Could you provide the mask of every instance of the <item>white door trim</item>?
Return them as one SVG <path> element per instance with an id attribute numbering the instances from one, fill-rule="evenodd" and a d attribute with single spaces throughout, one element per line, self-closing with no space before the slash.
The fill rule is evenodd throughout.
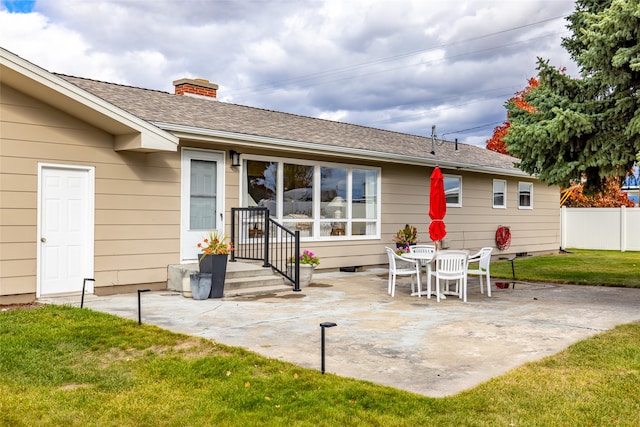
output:
<path id="1" fill-rule="evenodd" d="M 43 208 L 42 203 L 43 193 L 42 182 L 44 170 L 48 170 L 57 169 L 83 171 L 88 174 L 87 191 L 86 197 L 87 207 L 87 220 L 84 240 L 83 245 L 87 252 L 85 264 L 82 269 L 86 274 L 87 278 L 93 278 L 94 274 L 94 250 L 95 202 L 95 167 L 91 166 L 60 164 L 48 163 L 38 163 L 37 204 L 37 223 L 36 246 L 37 250 L 36 267 L 36 297 L 40 297 L 42 293 L 42 247 L 41 243 L 42 231 L 42 220 Z M 85 290 L 88 293 L 93 293 L 93 282 L 89 281 Z"/>
<path id="2" fill-rule="evenodd" d="M 224 151 L 209 150 L 192 148 L 183 148 L 181 151 L 181 213 L 180 236 L 180 255 L 181 263 L 193 263 L 197 259 L 185 253 L 185 244 L 189 227 L 190 217 L 190 163 L 192 159 L 200 160 L 213 161 L 217 162 L 217 185 L 218 189 L 217 206 L 218 215 L 216 222 L 221 233 L 224 233 L 225 225 L 225 181 L 226 159 Z"/>

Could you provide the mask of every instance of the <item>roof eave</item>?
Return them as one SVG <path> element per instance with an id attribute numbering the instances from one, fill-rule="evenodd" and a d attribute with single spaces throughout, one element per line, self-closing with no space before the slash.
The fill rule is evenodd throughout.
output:
<path id="1" fill-rule="evenodd" d="M 0 74 L 2 82 L 22 92 L 86 122 L 113 135 L 114 135 L 114 150 L 149 151 L 176 151 L 180 140 L 173 135 L 136 116 L 129 113 L 98 97 L 0 47 Z"/>
<path id="2" fill-rule="evenodd" d="M 268 137 L 201 128 L 170 123 L 154 122 L 156 126 L 169 132 L 181 139 L 187 139 L 208 142 L 228 143 L 238 146 L 268 148 L 283 151 L 291 151 L 309 154 L 325 154 L 337 157 L 397 163 L 433 167 L 438 166 L 449 169 L 496 175 L 509 176 L 524 178 L 536 178 L 520 170 L 512 170 L 489 166 L 477 165 L 459 162 L 444 161 L 436 158 L 433 159 L 361 149 L 330 145 L 305 142 Z"/>

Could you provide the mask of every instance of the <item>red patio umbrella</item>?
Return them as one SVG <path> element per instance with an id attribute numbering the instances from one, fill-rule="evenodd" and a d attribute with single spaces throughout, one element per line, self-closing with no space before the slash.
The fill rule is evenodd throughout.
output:
<path id="1" fill-rule="evenodd" d="M 437 249 L 437 242 L 441 241 L 446 235 L 446 229 L 443 220 L 446 213 L 446 198 L 444 188 L 444 179 L 442 174 L 440 168 L 436 166 L 431 175 L 430 182 L 430 202 L 429 215 L 432 220 L 429 227 L 429 233 L 430 237 L 436 244 Z"/>

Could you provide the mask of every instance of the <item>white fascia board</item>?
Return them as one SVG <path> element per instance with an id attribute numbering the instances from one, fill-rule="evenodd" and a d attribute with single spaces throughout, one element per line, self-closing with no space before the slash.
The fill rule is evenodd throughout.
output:
<path id="1" fill-rule="evenodd" d="M 141 134 L 138 146 L 128 148 L 140 151 L 176 151 L 180 140 L 173 135 L 143 120 L 88 92 L 28 61 L 0 47 L 0 64 L 25 77 L 108 118 L 117 122 L 124 128 L 128 128 L 128 131 L 114 134 L 116 137 L 137 132 Z M 91 123 L 97 127 L 101 128 L 99 123 Z"/>
<path id="2" fill-rule="evenodd" d="M 303 153 L 324 154 L 352 159 L 356 158 L 365 160 L 380 161 L 432 167 L 438 166 L 450 169 L 469 171 L 478 173 L 526 178 L 536 178 L 521 170 L 509 171 L 501 168 L 456 162 L 451 162 L 390 153 L 384 153 L 368 150 L 296 141 L 207 129 L 167 123 L 155 122 L 154 124 L 160 128 L 172 133 L 180 138 L 195 140 L 206 142 L 231 143 L 238 146 L 269 148 L 280 150 L 297 151 Z"/>

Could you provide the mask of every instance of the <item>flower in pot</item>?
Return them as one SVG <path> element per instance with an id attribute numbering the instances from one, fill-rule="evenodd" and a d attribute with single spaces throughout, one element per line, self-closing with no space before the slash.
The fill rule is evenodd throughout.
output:
<path id="1" fill-rule="evenodd" d="M 402 228 L 393 236 L 392 240 L 396 243 L 396 247 L 399 248 L 404 247 L 408 249 L 408 246 L 413 245 L 417 243 L 417 227 L 406 224 L 404 228 Z"/>
<path id="2" fill-rule="evenodd" d="M 312 252 L 308 250 L 304 250 L 302 254 L 300 255 L 299 260 L 300 265 L 311 265 L 315 267 L 316 266 L 320 264 L 320 262 L 319 257 L 318 257 Z M 294 257 L 290 257 L 288 261 L 289 263 L 293 263 L 295 262 Z"/>
<path id="3" fill-rule="evenodd" d="M 226 242 L 226 236 L 220 236 L 217 230 L 209 231 L 207 236 L 203 240 L 203 242 L 199 242 L 197 246 L 201 251 L 200 262 L 207 255 L 228 255 L 233 249 L 232 245 Z"/>
<path id="4" fill-rule="evenodd" d="M 407 246 L 400 246 L 396 248 L 395 253 L 399 256 L 401 256 L 409 252 L 409 247 Z"/>
<path id="5" fill-rule="evenodd" d="M 302 287 L 310 284 L 315 267 L 320 264 L 320 259 L 312 252 L 308 250 L 304 250 L 302 254 L 299 257 L 300 274 L 299 281 L 299 285 Z M 294 276 L 295 257 L 290 257 L 287 261 L 287 273 L 290 277 Z"/>
<path id="6" fill-rule="evenodd" d="M 209 231 L 208 235 L 197 246 L 202 252 L 199 258 L 199 269 L 200 273 L 211 274 L 211 290 L 209 297 L 215 298 L 222 297 L 224 288 L 224 284 L 226 273 L 228 255 L 233 249 L 232 245 L 226 242 L 226 236 L 221 236 L 216 229 L 215 231 Z"/>

